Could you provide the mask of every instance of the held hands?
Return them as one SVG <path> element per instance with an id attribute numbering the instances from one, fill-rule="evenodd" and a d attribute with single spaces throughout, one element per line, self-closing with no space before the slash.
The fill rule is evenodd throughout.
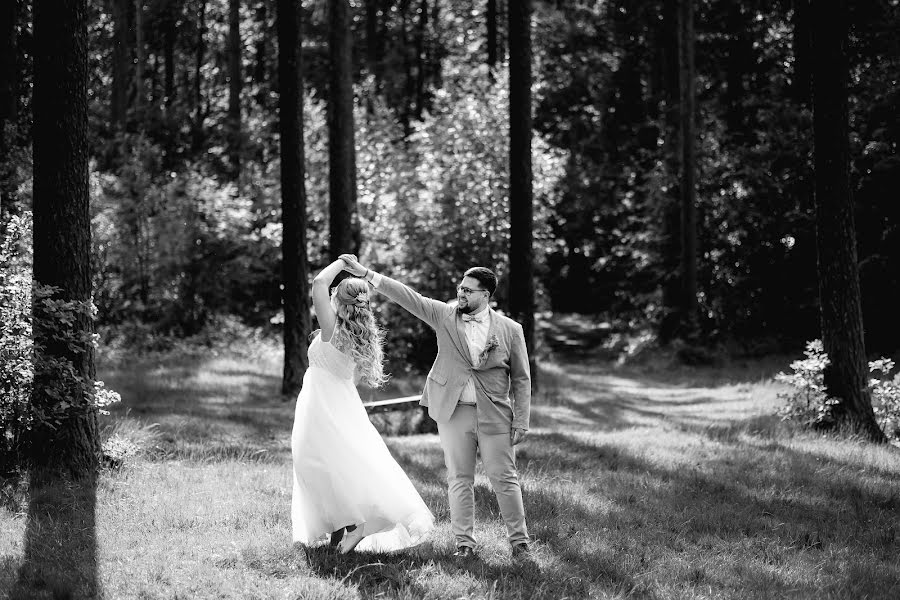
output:
<path id="1" fill-rule="evenodd" d="M 513 446 L 517 445 L 525 440 L 527 434 L 527 430 L 517 428 L 513 428 L 510 433 L 510 439 Z"/>
<path id="2" fill-rule="evenodd" d="M 344 261 L 346 270 L 356 277 L 361 277 L 365 275 L 368 269 L 367 269 L 360 264 L 355 254 L 341 254 L 338 258 Z"/>

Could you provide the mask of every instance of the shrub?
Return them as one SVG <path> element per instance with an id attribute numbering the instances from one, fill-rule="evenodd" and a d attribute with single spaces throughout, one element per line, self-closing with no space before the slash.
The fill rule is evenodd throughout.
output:
<path id="1" fill-rule="evenodd" d="M 791 389 L 777 395 L 785 403 L 778 411 L 783 420 L 794 420 L 809 428 L 831 424 L 831 407 L 839 401 L 828 396 L 824 382 L 824 370 L 830 362 L 820 339 L 807 342 L 805 353 L 806 358 L 792 362 L 790 366 L 794 373 L 787 374 L 782 371 L 776 375 L 776 380 L 788 385 Z M 891 359 L 882 358 L 868 363 L 869 372 L 880 375 L 869 380 L 869 390 L 871 394 L 873 410 L 878 424 L 888 437 L 900 439 L 900 372 L 890 377 L 895 365 Z"/>

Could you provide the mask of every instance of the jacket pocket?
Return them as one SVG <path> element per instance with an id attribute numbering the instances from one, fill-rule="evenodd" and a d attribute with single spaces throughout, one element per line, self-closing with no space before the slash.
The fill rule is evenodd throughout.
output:
<path id="1" fill-rule="evenodd" d="M 432 370 L 428 375 L 428 378 L 441 385 L 445 385 L 447 381 L 447 374 L 443 372 L 440 372 Z"/>

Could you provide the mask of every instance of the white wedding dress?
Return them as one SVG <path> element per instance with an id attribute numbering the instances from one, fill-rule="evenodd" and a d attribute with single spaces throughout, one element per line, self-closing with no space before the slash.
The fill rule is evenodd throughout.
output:
<path id="1" fill-rule="evenodd" d="M 362 527 L 365 537 L 357 547 L 357 551 L 389 552 L 418 545 L 433 527 L 433 516 L 402 469 L 393 458 L 381 437 L 369 420 L 353 380 L 356 362 L 317 334 L 308 348 L 309 363 L 297 401 L 292 437 L 293 475 L 292 520 L 294 541 L 313 546 L 328 542 L 331 532 L 352 524 Z"/>

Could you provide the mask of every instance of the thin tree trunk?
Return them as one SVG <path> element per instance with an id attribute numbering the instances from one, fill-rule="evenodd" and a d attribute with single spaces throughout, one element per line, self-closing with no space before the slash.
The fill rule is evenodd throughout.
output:
<path id="1" fill-rule="evenodd" d="M 811 63 L 813 59 L 812 52 L 812 42 L 811 19 L 813 11 L 811 0 L 793 0 L 793 66 L 792 89 L 795 100 L 804 104 L 810 104 L 812 97 L 812 80 Z"/>
<path id="2" fill-rule="evenodd" d="M 200 5 L 197 30 L 193 103 L 194 113 L 192 144 L 194 151 L 198 150 L 203 143 L 204 135 L 203 120 L 204 120 L 202 104 L 202 69 L 204 61 L 205 48 L 206 16 L 207 0 L 202 0 Z"/>
<path id="3" fill-rule="evenodd" d="M 241 144 L 242 130 L 240 101 L 242 85 L 240 22 L 240 0 L 229 0 L 229 41 L 228 45 L 229 67 L 229 105 L 228 110 L 229 130 L 229 154 L 232 179 L 239 180 L 241 165 Z"/>
<path id="4" fill-rule="evenodd" d="M 268 17 L 267 0 L 262 0 L 257 4 L 256 17 L 260 32 L 255 43 L 254 58 L 253 80 L 257 87 L 257 92 L 255 96 L 255 100 L 260 107 L 267 107 L 267 94 L 263 84 L 267 81 L 267 41 L 269 33 L 268 28 Z"/>
<path id="5" fill-rule="evenodd" d="M 687 338 L 696 334 L 698 326 L 697 321 L 699 314 L 697 295 L 697 229 L 695 171 L 696 167 L 695 152 L 695 118 L 694 13 L 693 0 L 681 0 L 679 7 L 679 47 L 680 129 L 680 159 L 681 226 L 682 325 Z"/>
<path id="6" fill-rule="evenodd" d="M 329 48 L 331 67 L 330 71 L 328 113 L 329 145 L 329 249 L 332 260 L 346 252 L 357 253 L 360 245 L 360 234 L 357 213 L 357 200 L 353 103 L 354 99 L 352 83 L 352 49 L 349 5 L 347 0 L 332 0 L 329 4 Z"/>
<path id="7" fill-rule="evenodd" d="M 0 243 L 2 243 L 6 215 L 10 213 L 12 206 L 11 202 L 9 152 L 13 142 L 7 135 L 6 129 L 7 125 L 15 124 L 17 119 L 17 37 L 16 32 L 17 10 L 17 0 L 7 0 L 0 8 Z"/>
<path id="8" fill-rule="evenodd" d="M 400 46 L 403 57 L 404 79 L 404 89 L 402 111 L 401 119 L 404 127 L 404 134 L 407 138 L 412 132 L 411 125 L 413 96 L 415 87 L 412 72 L 412 62 L 409 49 L 409 36 L 407 24 L 409 7 L 412 0 L 401 0 L 400 6 L 401 20 L 401 42 Z"/>
<path id="9" fill-rule="evenodd" d="M 678 7 L 672 3 L 665 3 L 663 10 L 663 19 L 659 29 L 660 43 L 662 50 L 660 58 L 664 62 L 661 67 L 665 102 L 665 155 L 671 183 L 669 191 L 663 196 L 661 257 L 662 275 L 662 292 L 663 316 L 660 323 L 660 338 L 663 343 L 669 343 L 681 334 L 682 313 L 681 290 L 681 196 L 680 189 L 681 155 L 679 143 L 680 131 L 680 88 L 678 29 Z"/>
<path id="10" fill-rule="evenodd" d="M 124 130 L 127 122 L 128 103 L 128 91 L 131 87 L 130 83 L 132 60 L 131 62 L 132 19 L 131 0 L 111 0 L 114 31 L 113 38 L 112 69 L 112 86 L 110 104 L 110 119 L 114 127 L 119 130 Z"/>
<path id="11" fill-rule="evenodd" d="M 88 181 L 87 22 L 87 0 L 37 0 L 34 9 L 34 82 L 33 105 L 34 175 L 33 272 L 36 285 L 58 287 L 57 299 L 88 303 L 91 295 L 90 256 L 90 223 Z M 96 414 L 89 410 L 63 419 L 58 429 L 44 431 L 38 436 L 39 446 L 32 459 L 39 468 L 75 477 L 93 474 L 99 449 Z M 95 374 L 91 344 L 75 350 L 53 338 L 37 340 L 36 352 L 50 359 L 56 357 L 71 360 L 77 373 L 88 385 Z M 56 404 L 48 392 L 64 375 L 52 371 L 35 380 L 34 403 L 39 407 Z M 90 317 L 85 311 L 71 326 L 74 334 L 89 335 L 93 329 Z M 36 318 L 43 318 L 44 313 L 36 308 Z"/>
<path id="12" fill-rule="evenodd" d="M 427 0 L 421 0 L 419 10 L 419 26 L 416 41 L 417 62 L 415 114 L 417 120 L 421 120 L 423 115 L 425 99 L 425 84 L 427 61 L 427 57 L 425 51 L 425 41 L 426 31 L 428 24 L 428 5 Z"/>
<path id="13" fill-rule="evenodd" d="M 143 35 L 143 0 L 134 0 L 135 8 L 135 46 L 136 50 L 135 61 L 135 108 L 139 115 L 143 109 L 145 88 L 144 75 L 144 69 L 145 57 Z"/>
<path id="14" fill-rule="evenodd" d="M 509 200 L 511 225 L 509 255 L 510 263 L 509 286 L 509 304 L 511 316 L 523 326 L 531 366 L 532 386 L 536 390 L 538 379 L 535 351 L 535 292 L 533 230 L 533 197 L 531 151 L 532 143 L 531 84 L 531 0 L 517 0 L 509 4 L 508 25 L 510 45 L 510 73 L 509 112 L 510 147 Z"/>
<path id="15" fill-rule="evenodd" d="M 813 85 L 816 229 L 821 320 L 824 349 L 831 362 L 825 370 L 825 384 L 829 395 L 840 400 L 832 409 L 834 419 L 872 441 L 883 442 L 885 438 L 874 418 L 867 382 L 867 370 L 858 272 L 857 247 L 850 185 L 848 83 L 849 77 L 847 0 L 837 0 L 817 7 L 813 14 Z"/>
<path id="16" fill-rule="evenodd" d="M 175 86 L 175 48 L 177 36 L 175 7 L 174 0 L 168 0 L 165 9 L 163 26 L 164 60 L 165 75 L 164 90 L 164 103 L 167 113 L 169 113 L 175 98 L 176 91 Z"/>
<path id="17" fill-rule="evenodd" d="M 288 400 L 299 392 L 305 372 L 309 365 L 306 341 L 311 329 L 306 241 L 307 230 L 303 127 L 303 103 L 301 6 L 293 0 L 277 0 L 276 11 L 278 46 L 279 108 L 279 124 L 281 167 L 281 196 L 283 232 L 282 253 L 284 323 L 284 362 L 282 392 Z"/>
<path id="18" fill-rule="evenodd" d="M 487 0 L 486 18 L 487 34 L 487 64 L 492 71 L 495 68 L 497 61 L 498 44 L 497 39 L 497 0 Z"/>
<path id="19" fill-rule="evenodd" d="M 375 91 L 380 90 L 380 84 L 381 74 L 380 70 L 381 50 L 381 39 L 380 39 L 378 10 L 379 0 L 366 0 L 366 63 L 369 74 L 372 75 L 375 81 Z"/>

